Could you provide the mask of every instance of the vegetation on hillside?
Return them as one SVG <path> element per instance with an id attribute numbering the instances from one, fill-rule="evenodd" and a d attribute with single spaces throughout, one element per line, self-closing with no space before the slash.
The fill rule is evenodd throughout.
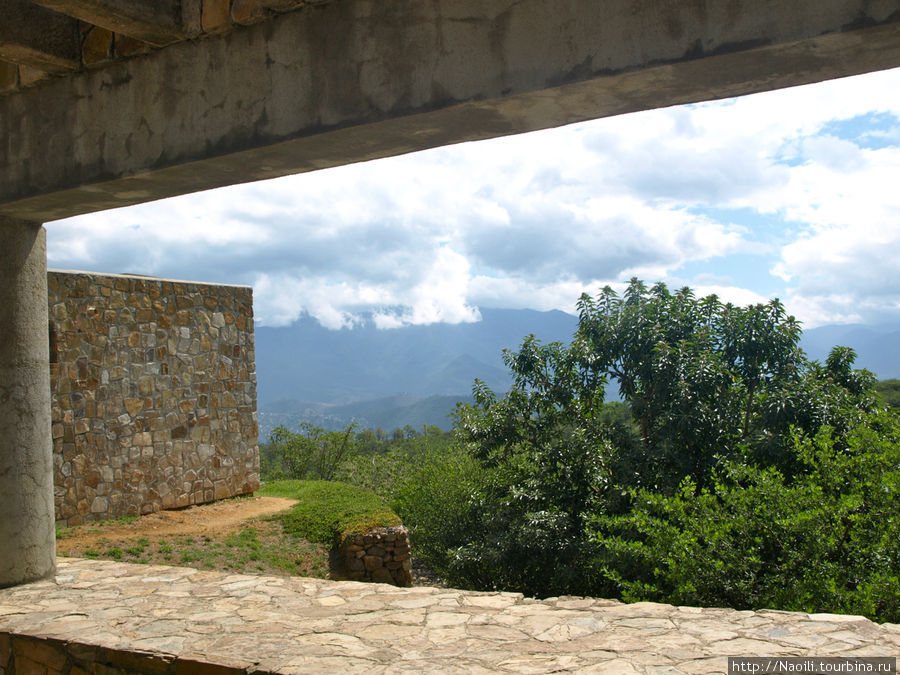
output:
<path id="1" fill-rule="evenodd" d="M 687 288 L 672 293 L 661 283 L 650 288 L 634 279 L 621 298 L 608 287 L 595 298 L 581 296 L 577 330 L 571 343 L 542 343 L 530 336 L 504 359 L 515 384 L 501 396 L 476 380 L 473 404 L 458 407 L 454 432 L 322 432 L 307 428 L 296 443 L 291 435 L 274 435 L 263 467 L 296 478 L 333 478 L 366 487 L 383 496 L 412 531 L 414 550 L 455 586 L 519 591 L 534 596 L 573 594 L 700 605 L 859 613 L 880 621 L 900 621 L 900 424 L 895 410 L 884 408 L 897 388 L 853 367 L 855 353 L 836 346 L 823 363 L 809 360 L 799 346 L 801 328 L 777 300 L 744 308 L 722 303 L 714 296 L 698 298 Z M 617 385 L 622 401 L 604 401 L 607 384 Z"/>
<path id="2" fill-rule="evenodd" d="M 875 390 L 881 402 L 885 405 L 892 408 L 900 408 L 900 380 L 896 379 L 888 379 L 876 383 Z"/>
<path id="3" fill-rule="evenodd" d="M 265 484 L 258 493 L 263 496 L 284 497 L 298 500 L 297 504 L 286 511 L 276 514 L 271 518 L 280 522 L 285 533 L 316 543 L 331 546 L 339 543 L 346 534 L 356 532 L 365 532 L 372 529 L 400 525 L 400 519 L 381 498 L 370 491 L 347 483 L 319 480 L 286 480 Z"/>
<path id="4" fill-rule="evenodd" d="M 452 583 L 477 588 L 502 588 L 537 595 L 584 594 L 705 605 L 858 612 L 883 621 L 900 619 L 900 517 L 900 430 L 896 417 L 879 410 L 871 373 L 853 370 L 853 351 L 835 347 L 824 364 L 808 361 L 798 347 L 800 328 L 777 301 L 743 308 L 720 303 L 716 297 L 697 298 L 686 288 L 673 294 L 661 284 L 648 288 L 635 279 L 621 298 L 607 288 L 597 298 L 581 297 L 579 327 L 570 345 L 526 339 L 520 349 L 505 356 L 516 383 L 504 397 L 476 384 L 476 404 L 459 409 L 457 430 L 465 455 L 398 492 L 398 513 L 417 527 L 415 544 L 437 549 L 436 564 Z M 617 384 L 626 406 L 603 402 L 604 386 L 610 379 Z M 425 501 L 424 495 L 449 495 L 439 503 Z"/>

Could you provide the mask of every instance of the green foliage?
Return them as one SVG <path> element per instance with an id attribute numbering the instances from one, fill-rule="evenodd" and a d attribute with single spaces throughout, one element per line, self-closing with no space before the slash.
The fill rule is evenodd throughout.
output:
<path id="1" fill-rule="evenodd" d="M 708 489 L 700 489 L 688 478 L 674 495 L 664 495 L 644 489 L 636 491 L 632 511 L 622 516 L 599 515 L 593 520 L 599 547 L 598 563 L 628 601 L 649 600 L 679 604 L 835 612 L 865 615 L 877 621 L 900 621 L 900 428 L 897 418 L 881 413 L 852 430 L 843 445 L 825 428 L 813 438 L 794 436 L 796 455 L 805 470 L 790 479 L 773 468 L 764 469 L 733 463 L 726 465 Z"/>
<path id="2" fill-rule="evenodd" d="M 875 390 L 882 404 L 892 408 L 900 408 L 900 380 L 896 379 L 881 380 L 875 384 Z"/>
<path id="3" fill-rule="evenodd" d="M 286 533 L 314 542 L 329 545 L 335 544 L 345 535 L 352 532 L 364 532 L 373 528 L 400 525 L 400 519 L 378 496 L 367 490 L 349 484 L 327 481 L 312 481 L 286 480 L 264 485 L 259 491 L 260 495 L 292 498 L 301 502 L 289 510 L 272 516 L 272 519 L 280 521 Z"/>
<path id="4" fill-rule="evenodd" d="M 328 432 L 317 426 L 304 422 L 299 433 L 293 433 L 283 426 L 276 427 L 270 435 L 270 446 L 264 450 L 261 470 L 264 479 L 332 480 L 342 462 L 358 454 L 359 450 L 354 433 L 355 425 L 348 426 L 341 432 Z"/>
<path id="5" fill-rule="evenodd" d="M 407 458 L 402 476 L 398 479 L 391 504 L 409 530 L 416 556 L 427 560 L 440 575 L 455 585 L 471 585 L 466 577 L 457 573 L 453 566 L 456 559 L 455 550 L 467 544 L 473 534 L 476 522 L 473 516 L 473 497 L 479 486 L 479 466 L 474 459 L 458 447 L 449 447 L 440 452 L 424 452 Z"/>
<path id="6" fill-rule="evenodd" d="M 791 472 L 794 459 L 788 439 L 792 428 L 805 435 L 815 435 L 824 424 L 843 434 L 862 412 L 874 408 L 871 373 L 851 370 L 855 353 L 847 348 L 835 347 L 824 366 L 808 361 L 799 347 L 801 328 L 777 300 L 741 308 L 721 303 L 714 294 L 698 300 L 687 287 L 672 295 L 661 282 L 650 289 L 634 278 L 621 299 L 607 286 L 596 300 L 584 295 L 579 302 L 579 326 L 570 352 L 581 370 L 617 380 L 622 397 L 630 405 L 639 433 L 639 447 L 618 446 L 619 453 L 625 452 L 629 467 L 642 462 L 641 473 L 614 477 L 615 482 L 672 492 L 686 475 L 702 486 L 720 461 L 740 457 Z"/>
<path id="7" fill-rule="evenodd" d="M 560 595 L 578 590 L 581 595 L 596 592 L 590 567 L 592 543 L 586 535 L 585 515 L 594 509 L 604 491 L 607 472 L 595 447 L 608 442 L 597 434 L 594 417 L 582 426 L 564 408 L 544 407 L 540 414 L 517 415 L 512 411 L 528 395 L 514 389 L 507 398 L 481 409 L 460 408 L 459 427 L 467 432 L 472 461 L 478 463 L 468 471 L 477 481 L 470 491 L 465 530 L 453 553 L 448 576 L 459 583 L 481 589 L 501 588 L 539 596 Z M 498 430 L 494 423 L 515 439 L 507 445 L 480 443 Z M 476 400 L 489 394 L 476 392 Z M 555 344 L 549 357 L 557 354 Z M 605 417 L 599 410 L 595 418 Z"/>
<path id="8" fill-rule="evenodd" d="M 424 458 L 431 455 L 439 455 L 450 451 L 454 443 L 451 433 L 442 431 L 439 427 L 427 427 L 423 435 L 415 434 L 406 434 L 405 438 L 378 441 L 371 429 L 360 432 L 359 437 L 364 437 L 360 444 L 368 447 L 365 451 L 351 457 L 343 462 L 335 474 L 335 479 L 368 489 L 389 500 L 402 480 L 417 468 Z"/>
<path id="9" fill-rule="evenodd" d="M 645 583 L 644 572 L 663 568 L 659 559 L 649 561 L 638 576 L 626 576 L 629 568 L 639 569 L 638 558 L 617 557 L 624 570 L 610 567 L 611 546 L 603 536 L 590 534 L 595 522 L 631 523 L 618 534 L 624 547 L 645 543 L 646 534 L 627 518 L 649 518 L 654 512 L 640 513 L 641 503 L 709 509 L 725 494 L 735 503 L 734 528 L 747 527 L 733 541 L 736 568 L 744 538 L 757 536 L 752 528 L 765 521 L 741 521 L 741 507 L 748 513 L 786 480 L 785 502 L 768 499 L 769 517 L 783 519 L 813 498 L 815 490 L 793 480 L 810 476 L 814 469 L 797 448 L 826 439 L 836 453 L 848 451 L 850 434 L 867 423 L 867 413 L 875 408 L 871 373 L 852 370 L 853 351 L 836 347 L 824 364 L 808 361 L 799 347 L 800 326 L 777 301 L 741 308 L 719 302 L 715 296 L 697 299 L 687 287 L 673 294 L 662 283 L 649 288 L 634 279 L 621 299 L 608 287 L 595 299 L 581 296 L 579 325 L 571 345 L 540 343 L 530 335 L 518 351 L 504 353 L 515 385 L 501 398 L 476 380 L 474 405 L 458 408 L 457 431 L 477 465 L 467 501 L 456 521 L 468 524 L 462 541 L 455 524 L 433 535 L 434 542 L 447 541 L 448 568 L 467 584 L 479 588 L 500 587 L 536 595 L 638 593 L 624 582 Z M 707 547 L 724 544 L 718 531 L 690 533 L 686 544 L 678 537 L 680 521 L 673 519 L 660 537 L 681 542 L 683 557 L 675 567 L 689 585 Z M 753 588 L 704 568 L 703 572 L 735 586 L 727 597 L 734 604 L 753 602 Z M 785 534 L 783 543 L 797 553 L 784 563 L 784 582 L 802 555 L 811 553 Z M 625 404 L 603 402 L 605 385 L 614 379 Z M 771 551 L 758 552 L 761 569 L 772 563 Z"/>

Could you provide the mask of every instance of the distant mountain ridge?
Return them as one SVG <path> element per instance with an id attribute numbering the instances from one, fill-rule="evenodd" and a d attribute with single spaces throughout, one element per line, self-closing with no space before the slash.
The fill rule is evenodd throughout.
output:
<path id="1" fill-rule="evenodd" d="M 530 310 L 484 309 L 479 323 L 437 324 L 378 330 L 370 320 L 350 329 L 328 330 L 309 317 L 287 327 L 256 327 L 256 355 L 259 403 L 265 406 L 281 399 L 294 399 L 340 404 L 404 393 L 419 396 L 468 394 L 476 376 L 499 390 L 508 387 L 510 380 L 502 360 L 502 348 L 517 349 L 525 336 L 532 333 L 544 341 L 570 341 L 577 324 L 576 317 L 559 311 L 541 312 Z"/>
<path id="2" fill-rule="evenodd" d="M 317 403 L 287 399 L 279 401 L 260 409 L 258 414 L 260 437 L 264 442 L 276 426 L 284 426 L 293 431 L 298 430 L 301 422 L 308 422 L 328 430 L 339 430 L 354 422 L 361 429 L 374 429 L 381 428 L 389 432 L 409 426 L 420 432 L 424 426 L 437 426 L 448 431 L 452 426 L 451 414 L 459 402 L 473 403 L 472 396 L 443 396 L 437 395 L 424 398 L 403 394 L 342 405 Z"/>
<path id="3" fill-rule="evenodd" d="M 559 311 L 541 312 L 531 310 L 481 309 L 481 322 L 378 329 L 369 320 L 354 328 L 334 331 L 307 317 L 290 326 L 276 328 L 261 326 L 256 328 L 256 356 L 261 437 L 279 422 L 291 426 L 305 419 L 327 428 L 339 428 L 354 420 L 365 426 L 391 429 L 408 425 L 419 430 L 424 423 L 449 428 L 447 415 L 459 400 L 469 400 L 474 379 L 480 378 L 496 391 L 505 391 L 512 383 L 502 359 L 503 348 L 517 349 L 526 335 L 533 334 L 542 341 L 570 341 L 577 326 L 577 317 Z M 900 378 L 900 325 L 830 325 L 804 331 L 801 344 L 809 357 L 823 362 L 833 345 L 851 346 L 859 354 L 855 366 L 872 370 L 879 379 Z"/>
<path id="4" fill-rule="evenodd" d="M 809 358 L 823 362 L 832 348 L 838 345 L 852 347 L 857 353 L 855 367 L 872 371 L 879 380 L 900 378 L 900 324 L 869 325 L 855 324 L 846 325 L 828 325 L 804 331 L 801 341 L 801 345 Z"/>

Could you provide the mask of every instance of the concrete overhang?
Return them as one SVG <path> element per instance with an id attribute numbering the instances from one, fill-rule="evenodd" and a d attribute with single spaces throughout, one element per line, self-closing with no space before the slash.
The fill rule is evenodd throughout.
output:
<path id="1" fill-rule="evenodd" d="M 462 142 L 519 133 L 628 112 L 765 91 L 900 66 L 900 0 L 412 0 L 337 0 L 307 10 L 270 16 L 269 20 L 216 37 L 185 41 L 95 70 L 82 70 L 0 98 L 0 215 L 38 223 L 231 184 L 276 177 Z"/>

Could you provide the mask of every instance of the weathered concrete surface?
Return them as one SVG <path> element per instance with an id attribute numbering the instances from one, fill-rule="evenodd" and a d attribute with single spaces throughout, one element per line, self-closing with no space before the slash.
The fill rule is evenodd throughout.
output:
<path id="1" fill-rule="evenodd" d="M 237 575 L 170 567 L 152 567 L 104 561 L 61 559 L 56 579 L 0 591 L 0 672 L 81 672 L 228 673 L 398 672 L 531 673 L 570 671 L 605 673 L 725 673 L 728 656 L 896 656 L 900 650 L 900 625 L 878 625 L 858 616 L 680 607 L 649 603 L 628 604 L 588 598 L 559 598 L 536 601 L 511 593 L 479 593 L 429 587 L 406 589 L 380 584 Z"/>
<path id="2" fill-rule="evenodd" d="M 198 35 L 200 31 L 200 0 L 142 0 L 138 2 L 131 0 L 31 0 L 36 4 L 49 9 L 146 42 L 153 45 L 161 46 Z"/>
<path id="3" fill-rule="evenodd" d="M 42 578 L 53 573 L 55 564 L 55 541 L 50 404 L 50 381 L 47 305 L 46 233 L 39 225 L 0 217 L 0 365 L 0 587 Z"/>
<path id="4" fill-rule="evenodd" d="M 0 60 L 27 65 L 51 72 L 74 70 L 80 65 L 80 51 L 78 23 L 75 19 L 39 7 L 26 0 L 4 0 L 0 5 Z"/>
<path id="5" fill-rule="evenodd" d="M 900 2 L 896 0 L 603 0 L 391 0 L 343 0 L 280 17 L 222 37 L 183 43 L 96 71 L 87 71 L 0 99 L 0 213 L 40 222 L 220 186 L 344 164 L 458 142 L 511 134 L 631 111 L 768 90 L 900 65 Z"/>

